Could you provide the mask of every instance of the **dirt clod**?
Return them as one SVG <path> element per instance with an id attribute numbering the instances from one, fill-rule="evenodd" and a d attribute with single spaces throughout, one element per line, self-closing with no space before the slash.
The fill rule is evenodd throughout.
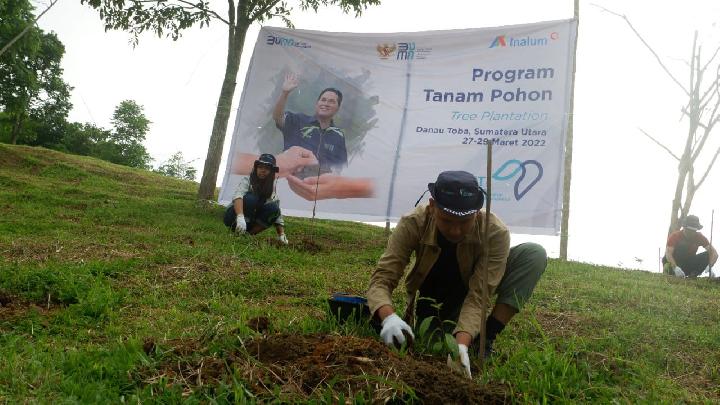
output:
<path id="1" fill-rule="evenodd" d="M 269 318 L 262 316 L 258 317 L 252 318 L 247 322 L 247 326 L 251 329 L 259 333 L 266 333 L 269 331 L 270 323 Z"/>
<path id="2" fill-rule="evenodd" d="M 150 355 L 155 351 L 156 345 L 155 340 L 152 338 L 147 338 L 144 340 L 143 347 L 143 351 L 144 351 L 146 355 Z"/>
<path id="3" fill-rule="evenodd" d="M 13 300 L 12 299 L 8 294 L 3 291 L 0 290 L 0 306 L 6 306 L 10 304 Z"/>

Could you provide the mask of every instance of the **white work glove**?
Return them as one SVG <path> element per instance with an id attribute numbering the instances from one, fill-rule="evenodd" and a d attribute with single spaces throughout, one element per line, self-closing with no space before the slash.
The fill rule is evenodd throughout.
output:
<path id="1" fill-rule="evenodd" d="M 278 236 L 278 240 L 285 245 L 288 245 L 289 242 L 285 234 L 284 233 Z"/>
<path id="2" fill-rule="evenodd" d="M 679 266 L 675 266 L 673 270 L 675 275 L 675 276 L 680 277 L 685 277 L 685 273 L 683 271 Z"/>
<path id="3" fill-rule="evenodd" d="M 460 364 L 458 366 L 457 361 L 453 361 L 452 357 L 449 353 L 447 360 L 447 363 L 450 368 L 458 372 L 462 372 L 465 376 L 470 379 L 472 378 L 468 351 L 468 346 L 462 344 L 458 344 L 458 348 L 459 360 Z"/>
<path id="4" fill-rule="evenodd" d="M 241 214 L 237 216 L 236 221 L 236 227 L 235 231 L 239 234 L 245 233 L 247 228 L 247 226 L 244 215 Z"/>
<path id="5" fill-rule="evenodd" d="M 403 330 L 409 333 L 409 334 L 414 340 L 414 335 L 410 326 L 397 315 L 394 313 L 385 318 L 382 322 L 382 328 L 380 335 L 384 342 L 389 346 L 393 346 L 395 340 L 400 344 L 405 343 L 405 337 L 403 333 Z"/>

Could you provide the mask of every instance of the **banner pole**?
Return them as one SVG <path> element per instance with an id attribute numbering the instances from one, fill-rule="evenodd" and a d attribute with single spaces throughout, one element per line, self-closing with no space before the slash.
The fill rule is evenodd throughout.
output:
<path id="1" fill-rule="evenodd" d="M 482 366 L 484 364 L 486 337 L 487 310 L 489 305 L 488 276 L 487 270 L 489 265 L 489 224 L 492 195 L 491 185 L 492 181 L 492 142 L 487 142 L 487 169 L 486 202 L 484 220 L 484 229 L 481 243 L 483 244 L 483 264 L 481 276 L 482 284 L 482 300 L 480 334 L 480 352 L 479 359 Z"/>
<path id="2" fill-rule="evenodd" d="M 386 223 L 385 230 L 387 236 L 390 231 L 390 218 L 392 207 L 392 203 L 394 195 L 394 189 L 397 173 L 401 147 L 406 125 L 408 104 L 410 88 L 411 72 L 412 59 L 407 59 L 406 69 L 405 92 L 405 99 L 403 105 L 403 111 L 401 121 L 400 132 L 397 143 L 393 165 L 392 175 L 391 175 L 386 214 Z"/>
<path id="3" fill-rule="evenodd" d="M 568 242 L 569 237 L 568 233 L 570 209 L 570 193 L 572 157 L 573 137 L 574 98 L 577 57 L 577 48 L 579 24 L 579 0 L 574 0 L 574 19 L 576 24 L 575 41 L 573 55 L 573 60 L 571 85 L 570 104 L 568 120 L 567 135 L 565 145 L 564 165 L 563 176 L 563 197 L 560 242 L 560 260 L 567 260 Z"/>
<path id="4" fill-rule="evenodd" d="M 713 235 L 714 221 L 714 210 L 713 208 L 711 215 L 711 219 L 710 238 L 710 245 L 712 246 Z M 712 265 L 710 262 L 708 266 L 709 274 L 709 278 L 713 277 L 712 269 Z"/>

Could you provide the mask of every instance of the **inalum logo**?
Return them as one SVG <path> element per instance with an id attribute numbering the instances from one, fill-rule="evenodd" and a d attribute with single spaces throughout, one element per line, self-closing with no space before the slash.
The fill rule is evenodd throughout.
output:
<path id="1" fill-rule="evenodd" d="M 506 44 L 505 35 L 500 35 L 502 36 L 497 36 L 493 41 L 489 47 L 489 48 L 500 47 L 504 47 L 508 46 Z"/>
<path id="2" fill-rule="evenodd" d="M 511 37 L 504 35 L 498 35 L 490 44 L 489 48 L 504 47 L 517 47 L 540 46 L 544 46 L 548 45 L 548 38 L 544 37 L 532 37 L 528 36 L 524 37 Z M 558 34 L 554 32 L 549 35 L 550 39 L 554 40 L 558 38 Z"/>

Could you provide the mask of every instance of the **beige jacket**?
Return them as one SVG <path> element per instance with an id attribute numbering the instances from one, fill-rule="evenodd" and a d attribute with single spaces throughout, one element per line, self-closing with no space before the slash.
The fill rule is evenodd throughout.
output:
<path id="1" fill-rule="evenodd" d="M 401 218 L 389 239 L 387 247 L 380 259 L 371 278 L 367 296 L 370 310 L 373 314 L 384 305 L 392 305 L 392 292 L 396 288 L 404 273 L 414 251 L 416 262 L 405 279 L 407 309 L 403 317 L 411 326 L 414 322 L 414 311 L 417 292 L 439 256 L 441 250 L 437 243 L 437 228 L 429 206 L 423 204 Z M 468 293 L 464 301 L 456 327 L 453 334 L 464 330 L 474 338 L 479 334 L 481 325 L 482 289 L 481 271 L 487 271 L 490 297 L 499 284 L 503 276 L 509 251 L 510 235 L 504 223 L 492 213 L 490 214 L 489 241 L 490 248 L 488 269 L 482 269 L 483 261 L 483 248 L 481 243 L 483 235 L 485 216 L 482 210 L 473 229 L 458 245 L 457 254 L 461 277 L 468 287 Z"/>

